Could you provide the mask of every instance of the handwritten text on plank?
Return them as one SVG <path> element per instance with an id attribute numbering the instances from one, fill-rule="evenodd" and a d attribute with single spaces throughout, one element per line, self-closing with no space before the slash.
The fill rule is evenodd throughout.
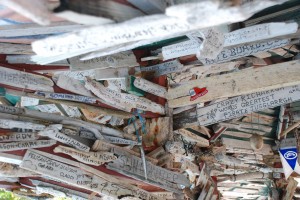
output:
<path id="1" fill-rule="evenodd" d="M 0 84 L 2 84 L 20 88 L 23 88 L 31 90 L 52 91 L 53 91 L 53 87 L 52 89 L 53 84 L 52 80 L 43 76 L 29 73 L 16 70 L 8 68 L 0 67 Z"/>
<path id="2" fill-rule="evenodd" d="M 0 135 L 0 142 L 4 142 L 17 141 L 25 141 L 34 140 L 38 139 L 38 137 L 37 133 L 33 133 L 29 132 L 25 133 L 19 132 L 21 133 L 10 133 L 6 135 Z"/>
<path id="3" fill-rule="evenodd" d="M 168 74 L 181 71 L 183 68 L 183 66 L 179 61 L 175 60 L 173 61 L 167 62 L 159 64 L 152 66 L 146 67 L 142 67 L 139 69 L 143 72 L 146 72 L 153 71 L 155 76 L 159 76 Z"/>
<path id="4" fill-rule="evenodd" d="M 286 39 L 282 39 L 284 40 L 276 40 L 265 42 L 256 43 L 241 45 L 234 47 L 230 47 L 223 50 L 221 52 L 217 57 L 216 59 L 204 59 L 200 58 L 200 60 L 203 64 L 210 65 L 215 63 L 219 63 L 228 61 L 242 57 L 243 57 L 266 51 L 277 48 L 282 47 L 289 44 L 290 40 Z"/>
<path id="5" fill-rule="evenodd" d="M 249 94 L 236 97 L 223 101 L 198 109 L 197 112 L 199 124 L 204 126 L 231 119 L 240 117 L 250 113 L 290 103 L 296 101 L 300 100 L 300 85 L 295 86 L 287 87 L 260 92 L 257 92 Z"/>
<path id="6" fill-rule="evenodd" d="M 26 149 L 36 148 L 47 147 L 51 146 L 57 143 L 56 142 L 55 140 L 33 140 L 35 141 L 30 141 L 16 142 L 4 143 L 0 143 L 0 151 L 10 151 Z"/>

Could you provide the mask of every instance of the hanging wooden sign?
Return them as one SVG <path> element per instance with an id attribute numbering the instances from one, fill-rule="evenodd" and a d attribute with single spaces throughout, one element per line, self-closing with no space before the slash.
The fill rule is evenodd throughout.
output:
<path id="1" fill-rule="evenodd" d="M 43 130 L 46 126 L 39 124 L 32 123 L 28 122 L 18 121 L 6 119 L 0 119 L 0 128 L 7 129 L 11 129 L 15 128 L 24 129 L 24 130 L 27 129 L 39 131 L 37 130 Z"/>
<path id="2" fill-rule="evenodd" d="M 6 151 L 11 151 L 27 149 L 36 148 L 48 147 L 53 145 L 57 143 L 56 142 L 55 140 L 34 140 L 32 141 L 15 142 L 5 143 L 0 143 L 0 150 L 1 152 Z"/>
<path id="3" fill-rule="evenodd" d="M 101 57 L 99 57 L 87 60 L 81 60 L 81 56 L 79 56 L 68 59 L 70 63 L 72 71 L 82 70 L 86 70 L 100 68 L 109 68 L 128 67 L 132 67 L 140 65 L 136 62 L 136 58 L 132 51 L 125 51 L 119 53 Z"/>
<path id="4" fill-rule="evenodd" d="M 38 134 L 42 136 L 46 136 L 52 139 L 56 140 L 60 142 L 71 146 L 76 148 L 77 149 L 87 152 L 89 152 L 90 148 L 90 147 L 68 136 L 60 132 L 59 131 L 57 128 L 53 127 L 48 127 L 38 133 Z"/>
<path id="5" fill-rule="evenodd" d="M 168 74 L 176 72 L 182 71 L 183 67 L 183 66 L 178 60 L 174 60 L 172 61 L 166 62 L 159 64 L 147 67 L 140 67 L 140 71 L 145 72 L 154 72 L 154 76 L 159 76 Z"/>
<path id="6" fill-rule="evenodd" d="M 118 144 L 133 145 L 140 145 L 142 144 L 136 141 L 129 140 L 121 138 L 108 136 L 105 136 L 105 139 L 110 143 L 114 144 Z"/>
<path id="7" fill-rule="evenodd" d="M 292 61 L 288 62 L 282 63 L 267 66 L 259 68 L 253 68 L 232 73 L 222 75 L 218 75 L 218 77 L 207 77 L 200 80 L 193 80 L 186 83 L 180 85 L 174 88 L 169 88 L 167 95 L 169 106 L 170 108 L 185 106 L 210 101 L 221 98 L 237 96 L 251 93 L 255 92 L 259 92 L 267 90 L 279 88 L 285 86 L 290 86 L 299 84 L 298 76 L 300 75 L 300 71 L 299 70 L 300 66 L 298 61 Z M 189 92 L 194 87 L 206 88 L 208 91 L 208 93 L 201 97 L 191 102 Z"/>
<path id="8" fill-rule="evenodd" d="M 197 112 L 198 120 L 199 124 L 205 126 L 219 122 L 224 121 L 235 118 L 241 117 L 250 113 L 263 110 L 269 108 L 271 108 L 290 103 L 296 101 L 300 99 L 300 85 L 295 85 L 297 86 L 286 87 L 265 91 L 252 93 L 250 94 L 234 97 L 230 99 L 223 101 L 204 107 L 198 109 Z"/>
<path id="9" fill-rule="evenodd" d="M 159 85 L 142 78 L 136 78 L 134 81 L 134 86 L 151 94 L 153 94 L 160 97 L 165 98 L 166 98 L 166 95 L 167 91 L 165 87 Z"/>
<path id="10" fill-rule="evenodd" d="M 108 164 L 107 167 L 112 170 L 119 172 L 123 174 L 148 183 L 161 187 L 165 189 L 176 193 L 180 193 L 178 185 L 190 186 L 188 179 L 184 175 L 170 171 L 166 169 L 156 166 L 151 163 L 146 161 L 147 169 L 147 181 L 144 176 L 144 171 L 142 159 L 132 155 L 114 149 L 119 158 L 113 162 Z"/>
<path id="11" fill-rule="evenodd" d="M 27 132 L 23 132 L 25 133 L 19 132 L 21 133 L 10 133 L 6 135 L 0 135 L 0 142 L 4 142 L 19 141 L 26 141 L 35 140 L 39 138 L 37 134 L 38 133 Z"/>
<path id="12" fill-rule="evenodd" d="M 99 166 L 107 162 L 110 162 L 117 159 L 117 158 L 113 153 L 107 152 L 85 152 L 79 151 L 75 149 L 69 147 L 61 146 L 61 145 L 57 147 L 54 150 L 55 153 L 63 153 L 69 155 L 79 161 L 84 163 L 92 165 Z"/>
<path id="13" fill-rule="evenodd" d="M 284 40 L 275 40 L 264 42 L 246 44 L 233 47 L 226 48 L 223 50 L 221 52 L 217 57 L 216 59 L 207 59 L 197 58 L 205 65 L 209 65 L 217 63 L 220 63 L 243 57 L 252 55 L 256 53 L 264 52 L 269 50 L 285 46 L 289 44 L 291 40 L 287 39 L 282 39 Z"/>
<path id="14" fill-rule="evenodd" d="M 21 71 L 3 67 L 0 67 L 0 84 L 6 85 L 14 87 L 26 89 L 30 90 L 34 90 L 47 91 L 52 92 L 53 90 L 53 84 L 52 80 L 46 77 L 39 75 Z"/>

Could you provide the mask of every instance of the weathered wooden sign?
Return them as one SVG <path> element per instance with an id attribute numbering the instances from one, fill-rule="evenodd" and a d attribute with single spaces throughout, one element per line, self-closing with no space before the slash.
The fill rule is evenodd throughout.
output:
<path id="1" fill-rule="evenodd" d="M 284 40 L 275 40 L 264 42 L 246 44 L 233 47 L 226 48 L 223 50 L 221 52 L 217 57 L 216 59 L 207 59 L 197 58 L 205 65 L 210 65 L 216 63 L 220 63 L 224 62 L 243 57 L 255 54 L 256 53 L 264 52 L 273 49 L 285 46 L 289 44 L 291 40 L 287 39 L 282 39 Z"/>
<path id="2" fill-rule="evenodd" d="M 6 119 L 0 119 L 0 128 L 7 129 L 11 129 L 15 128 L 24 129 L 37 130 L 35 131 L 42 130 L 46 127 L 46 126 L 39 124 L 37 124 L 29 122 L 18 121 Z"/>
<path id="3" fill-rule="evenodd" d="M 291 34 L 296 32 L 298 28 L 298 24 L 296 23 L 288 23 L 290 24 L 282 23 L 268 23 L 264 24 L 260 24 L 240 29 L 223 35 L 225 39 L 224 46 L 231 46 L 249 42 L 253 42 L 255 41 L 267 39 L 283 35 Z"/>
<path id="4" fill-rule="evenodd" d="M 51 158 L 52 155 L 42 152 L 32 150 L 28 150 L 26 153 L 20 166 L 22 168 L 42 174 L 54 179 L 64 182 L 71 185 L 89 190 L 105 195 L 115 198 L 119 198 L 121 196 L 134 196 L 143 198 L 147 200 L 160 200 L 162 199 L 148 192 L 136 187 L 129 185 L 122 185 L 115 182 L 111 182 L 100 177 L 84 171 L 78 167 L 74 167 L 59 161 Z M 113 177 L 111 179 L 115 180 Z"/>
<path id="5" fill-rule="evenodd" d="M 97 96 L 102 99 L 108 102 L 113 103 L 118 107 L 120 107 L 124 110 L 129 112 L 133 108 L 135 108 L 146 111 L 151 111 L 157 113 L 163 114 L 166 112 L 165 111 L 164 107 L 145 98 L 140 97 L 130 94 L 124 93 L 120 93 L 117 91 L 105 87 L 101 84 L 89 78 L 87 78 L 85 87 L 90 90 Z"/>
<path id="6" fill-rule="evenodd" d="M 59 108 L 58 108 L 56 104 L 43 104 L 35 106 L 36 109 L 42 112 L 47 113 L 52 113 L 60 115 L 64 115 L 63 114 Z"/>
<path id="7" fill-rule="evenodd" d="M 196 143 L 197 146 L 203 147 L 207 147 L 209 146 L 209 142 L 208 140 L 193 133 L 189 131 L 184 129 L 180 129 L 179 131 L 178 129 L 178 133 L 182 135 L 186 140 L 191 142 Z"/>
<path id="8" fill-rule="evenodd" d="M 199 124 L 205 126 L 219 122 L 224 121 L 231 119 L 240 117 L 250 113 L 266 109 L 267 108 L 271 108 L 290 103 L 296 101 L 300 99 L 300 85 L 295 85 L 297 86 L 285 87 L 267 91 L 257 92 L 253 93 L 236 97 L 223 101 L 204 107 L 198 109 L 197 112 L 198 120 Z"/>
<path id="9" fill-rule="evenodd" d="M 2 67 L 0 67 L 0 84 L 2 84 L 14 87 L 27 89 L 32 90 L 48 91 L 50 92 L 54 91 L 52 86 L 54 85 L 52 80 L 46 77 L 39 75 L 25 72 L 8 68 Z"/>
<path id="10" fill-rule="evenodd" d="M 4 135 L 0 135 L 0 142 L 4 142 L 19 141 L 28 141 L 35 140 L 39 138 L 37 134 L 38 133 L 27 132 L 23 132 L 25 133 L 19 132 L 21 133 L 11 133 Z"/>
<path id="11" fill-rule="evenodd" d="M 21 107 L 30 106 L 35 106 L 39 104 L 39 99 L 27 97 L 22 96 L 21 98 L 21 102 L 19 103 L 21 103 Z"/>
<path id="12" fill-rule="evenodd" d="M 71 166 L 55 160 L 49 158 L 31 150 L 28 150 L 26 153 L 20 166 L 21 168 L 25 169 L 46 175 L 53 178 L 56 178 L 66 183 L 81 186 L 89 186 L 92 182 L 92 175 L 76 167 Z"/>
<path id="13" fill-rule="evenodd" d="M 65 111 L 69 117 L 75 118 L 79 118 L 81 117 L 81 113 L 77 107 L 65 105 L 66 104 L 61 104 L 62 107 Z"/>
<path id="14" fill-rule="evenodd" d="M 63 153 L 69 155 L 77 160 L 78 160 L 84 163 L 92 165 L 99 166 L 107 162 L 110 162 L 117 159 L 117 158 L 113 153 L 109 152 L 103 152 L 105 151 L 99 152 L 83 152 L 69 147 L 61 146 L 61 145 L 57 147 L 54 150 L 55 153 Z"/>
<path id="15" fill-rule="evenodd" d="M 162 47 L 162 51 L 163 59 L 166 60 L 185 56 L 190 55 L 196 54 L 200 47 L 200 45 L 194 41 L 190 40 L 186 41 L 170 45 Z"/>
<path id="16" fill-rule="evenodd" d="M 48 127 L 38 133 L 38 134 L 42 136 L 46 136 L 52 139 L 56 140 L 60 142 L 71 146 L 76 148 L 77 149 L 87 152 L 89 152 L 90 148 L 90 147 L 68 136 L 60 132 L 59 131 L 56 127 Z"/>
<path id="17" fill-rule="evenodd" d="M 46 98 L 53 99 L 61 100 L 74 101 L 84 103 L 92 104 L 96 103 L 97 99 L 92 97 L 84 96 L 70 94 L 58 93 L 57 93 L 39 92 L 41 91 L 35 93 L 38 95 L 42 95 Z"/>
<path id="18" fill-rule="evenodd" d="M 99 68 L 106 68 L 131 67 L 140 65 L 136 62 L 136 60 L 135 56 L 132 51 L 125 51 L 119 53 L 101 57 L 99 57 L 87 60 L 81 60 L 81 56 L 79 56 L 68 59 L 70 63 L 71 67 L 73 71 L 80 70 L 85 70 Z"/>
<path id="19" fill-rule="evenodd" d="M 176 107 L 180 107 L 210 101 L 217 99 L 236 96 L 247 94 L 254 92 L 259 92 L 267 90 L 279 88 L 283 86 L 290 86 L 300 84 L 298 77 L 300 73 L 299 72 L 300 64 L 299 66 L 299 61 L 291 61 L 289 62 L 281 63 L 258 68 L 252 68 L 232 73 L 222 75 L 218 75 L 218 78 L 212 77 L 207 77 L 200 80 L 192 80 L 186 83 L 181 84 L 173 88 L 169 88 L 167 95 L 167 99 L 172 99 L 168 101 L 169 107 L 173 108 Z M 189 92 L 193 87 L 205 88 L 209 91 L 205 95 L 192 101 Z M 275 79 L 274 74 L 277 74 Z"/>
<path id="20" fill-rule="evenodd" d="M 42 194 L 44 193 L 49 194 L 55 197 L 59 197 L 63 198 L 67 196 L 66 195 L 65 193 L 55 189 L 51 187 L 36 186 L 36 193 L 38 194 Z"/>
<path id="21" fill-rule="evenodd" d="M 26 149 L 37 148 L 48 147 L 53 145 L 57 143 L 56 142 L 55 140 L 34 140 L 32 141 L 15 142 L 5 143 L 0 143 L 0 151 L 12 151 Z"/>
<path id="22" fill-rule="evenodd" d="M 183 65 L 177 60 L 172 60 L 174 61 L 171 61 L 155 65 L 147 67 L 142 67 L 139 69 L 143 72 L 154 72 L 154 76 L 159 76 L 168 74 L 181 71 L 183 69 Z"/>
<path id="23" fill-rule="evenodd" d="M 134 86 L 151 94 L 153 94 L 160 97 L 165 98 L 166 98 L 167 89 L 164 87 L 157 84 L 155 84 L 145 79 L 141 78 L 136 78 L 134 81 Z"/>
<path id="24" fill-rule="evenodd" d="M 61 74 L 56 78 L 55 76 L 56 82 L 56 84 L 60 87 L 66 90 L 73 92 L 73 93 L 83 95 L 81 96 L 93 97 L 93 96 L 90 91 L 89 91 L 84 87 L 84 83 L 74 78 L 66 76 L 66 75 Z"/>
<path id="25" fill-rule="evenodd" d="M 106 166 L 110 169 L 119 172 L 123 174 L 143 181 L 163 188 L 169 191 L 175 192 L 176 193 L 180 193 L 179 189 L 179 185 L 189 186 L 190 184 L 188 180 L 184 175 L 174 172 L 168 170 L 154 165 L 146 160 L 147 170 L 147 175 L 148 179 L 146 180 L 144 177 L 144 171 L 142 159 L 124 152 L 114 149 L 114 153 L 118 155 L 119 158 Z"/>
<path id="26" fill-rule="evenodd" d="M 7 163 L 3 162 L 0 162 L 0 177 L 32 177 L 37 176 L 39 175 L 35 173 L 21 168 L 18 165 L 14 164 Z"/>
<path id="27" fill-rule="evenodd" d="M 136 141 L 129 140 L 117 137 L 105 136 L 103 137 L 110 143 L 114 144 L 118 144 L 133 145 L 140 145 L 142 144 Z"/>

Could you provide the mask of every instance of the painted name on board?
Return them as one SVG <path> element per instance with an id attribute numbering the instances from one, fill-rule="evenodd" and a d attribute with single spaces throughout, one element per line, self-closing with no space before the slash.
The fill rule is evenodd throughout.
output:
<path id="1" fill-rule="evenodd" d="M 198 109 L 197 113 L 199 124 L 204 126 L 235 118 L 237 118 L 253 112 L 275 107 L 297 101 L 300 99 L 300 85 L 285 87 L 266 91 L 258 92 L 253 93 L 236 97 L 223 101 Z"/>
<path id="2" fill-rule="evenodd" d="M 256 43 L 241 45 L 234 47 L 225 48 L 217 57 L 216 59 L 200 59 L 201 62 L 206 65 L 210 65 L 212 64 L 224 62 L 243 57 L 255 54 L 260 52 L 264 52 L 272 49 L 282 47 L 287 45 L 291 42 L 290 41 L 289 39 L 285 39 L 281 40 L 276 40 L 265 42 Z"/>
<path id="3" fill-rule="evenodd" d="M 16 142 L 4 143 L 0 143 L 0 151 L 12 151 L 26 149 L 37 148 L 48 147 L 53 145 L 57 143 L 56 142 L 55 140 L 33 140 L 35 141 L 30 141 Z"/>
<path id="4" fill-rule="evenodd" d="M 168 74 L 181 71 L 183 69 L 183 65 L 177 60 L 172 61 L 159 64 L 152 66 L 146 67 L 142 67 L 139 69 L 143 72 L 145 72 L 154 71 L 154 75 L 157 76 L 165 75 Z"/>
<path id="5" fill-rule="evenodd" d="M 7 135 L 0 135 L 0 142 L 19 141 L 25 141 L 38 139 L 38 137 L 37 133 L 11 133 Z"/>

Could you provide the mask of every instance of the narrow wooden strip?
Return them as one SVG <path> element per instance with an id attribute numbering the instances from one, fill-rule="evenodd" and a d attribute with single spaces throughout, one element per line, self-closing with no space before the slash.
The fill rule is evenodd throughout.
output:
<path id="1" fill-rule="evenodd" d="M 6 151 L 11 151 L 27 149 L 36 148 L 48 147 L 53 145 L 57 143 L 56 142 L 55 140 L 34 140 L 32 141 L 15 142 L 5 143 L 0 143 L 0 150 L 1 152 Z"/>
<path id="2" fill-rule="evenodd" d="M 220 98 L 237 96 L 247 94 L 254 92 L 259 92 L 278 88 L 282 87 L 286 87 L 299 84 L 300 82 L 298 78 L 300 74 L 300 65 L 299 61 L 293 61 L 268 66 L 261 68 L 256 68 L 228 74 L 218 76 L 218 78 L 214 77 L 209 77 L 201 79 L 201 81 L 198 80 L 190 81 L 185 84 L 175 88 L 170 88 L 167 94 L 167 98 L 171 100 L 169 100 L 170 107 L 178 107 L 190 105 L 198 103 L 205 102 Z M 195 87 L 203 88 L 205 87 L 208 91 L 208 93 L 201 97 L 191 102 L 189 95 L 189 91 Z"/>
<path id="3" fill-rule="evenodd" d="M 145 79 L 141 78 L 136 78 L 134 81 L 134 86 L 151 94 L 153 94 L 160 97 L 165 98 L 166 98 L 166 94 L 167 92 L 166 88 L 157 84 L 155 84 Z"/>
<path id="4" fill-rule="evenodd" d="M 53 87 L 52 87 L 54 84 L 52 80 L 44 76 L 39 75 L 12 69 L 3 67 L 0 67 L 0 84 L 6 85 L 14 87 L 27 89 L 32 90 L 48 91 L 51 92 L 53 91 Z"/>
<path id="5" fill-rule="evenodd" d="M 273 90 L 270 90 L 262 92 L 258 92 L 246 95 L 236 97 L 223 101 L 213 104 L 209 106 L 198 109 L 197 114 L 198 112 L 198 120 L 200 124 L 205 126 L 211 124 L 231 119 L 240 117 L 246 114 L 248 114 L 269 108 L 275 107 L 281 105 L 287 104 L 300 99 L 300 92 L 299 85 L 296 86 L 286 87 Z"/>
<path id="6" fill-rule="evenodd" d="M 20 132 L 18 133 L 10 133 L 6 135 L 0 135 L 0 142 L 4 142 L 19 141 L 26 141 L 35 140 L 39 138 L 37 134 L 38 133 L 24 132 L 25 133 Z"/>

